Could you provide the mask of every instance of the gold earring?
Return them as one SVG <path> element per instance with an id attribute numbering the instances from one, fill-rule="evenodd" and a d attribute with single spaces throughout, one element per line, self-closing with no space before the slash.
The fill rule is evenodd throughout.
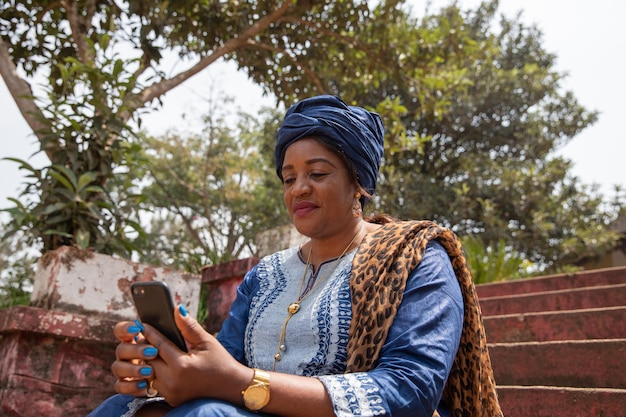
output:
<path id="1" fill-rule="evenodd" d="M 362 213 L 362 208 L 361 204 L 359 200 L 361 196 L 361 194 L 359 193 L 355 193 L 355 198 L 352 209 L 354 218 L 355 217 L 360 217 Z"/>

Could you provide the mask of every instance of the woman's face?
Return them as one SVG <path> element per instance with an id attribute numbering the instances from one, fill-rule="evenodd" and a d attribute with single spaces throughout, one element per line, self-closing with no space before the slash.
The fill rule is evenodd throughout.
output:
<path id="1" fill-rule="evenodd" d="M 352 207 L 357 189 L 350 176 L 347 167 L 340 157 L 323 145 L 318 140 L 311 138 L 304 138 L 293 143 L 286 149 L 282 169 L 284 200 L 289 214 L 293 223 L 299 232 L 309 237 L 321 239 L 331 237 L 354 227 L 355 218 L 352 212 Z"/>

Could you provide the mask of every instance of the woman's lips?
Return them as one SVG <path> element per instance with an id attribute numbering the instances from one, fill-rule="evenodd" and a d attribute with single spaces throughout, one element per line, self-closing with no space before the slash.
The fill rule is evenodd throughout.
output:
<path id="1" fill-rule="evenodd" d="M 293 204 L 293 211 L 294 215 L 299 216 L 304 216 L 306 215 L 317 208 L 318 208 L 318 206 L 310 202 L 298 202 Z"/>

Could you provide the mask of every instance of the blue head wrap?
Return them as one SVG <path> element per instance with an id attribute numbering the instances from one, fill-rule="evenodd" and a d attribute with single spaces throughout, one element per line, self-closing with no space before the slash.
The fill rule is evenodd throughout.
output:
<path id="1" fill-rule="evenodd" d="M 297 140 L 307 137 L 317 137 L 322 138 L 333 144 L 345 155 L 356 171 L 358 183 L 369 193 L 374 194 L 378 173 L 383 152 L 384 129 L 379 115 L 368 111 L 360 107 L 346 105 L 339 97 L 324 95 L 302 100 L 291 107 L 287 112 L 282 125 L 278 130 L 275 150 L 276 172 L 282 181 L 282 167 L 286 148 Z"/>

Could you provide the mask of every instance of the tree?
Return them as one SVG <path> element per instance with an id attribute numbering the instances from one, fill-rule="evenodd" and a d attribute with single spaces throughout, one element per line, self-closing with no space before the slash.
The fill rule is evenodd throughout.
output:
<path id="1" fill-rule="evenodd" d="M 484 242 L 495 246 L 503 236 L 508 245 L 534 263 L 555 269 L 578 262 L 591 254 L 607 250 L 615 243 L 615 235 L 607 230 L 616 213 L 606 209 L 600 195 L 568 174 L 570 162 L 554 156 L 554 152 L 596 119 L 596 113 L 588 111 L 578 103 L 571 92 L 563 92 L 559 85 L 562 77 L 553 70 L 555 57 L 542 49 L 541 32 L 535 27 L 525 27 L 519 16 L 512 20 L 501 17 L 500 32 L 493 34 L 487 30 L 492 24 L 496 4 L 492 3 L 461 19 L 453 10 L 445 14 L 452 30 L 465 33 L 478 45 L 486 45 L 480 54 L 471 57 L 464 64 L 466 87 L 445 94 L 451 105 L 438 117 L 421 116 L 408 125 L 408 129 L 433 139 L 425 143 L 423 155 L 397 153 L 395 167 L 406 167 L 407 158 L 416 158 L 415 170 L 399 169 L 394 174 L 403 176 L 405 189 L 413 201 L 420 201 L 415 208 L 408 208 L 408 215 L 435 215 L 442 222 L 456 226 L 460 234 L 479 233 Z M 446 27 L 439 17 L 435 26 Z M 424 195 L 439 195 L 435 199 Z"/>
<path id="2" fill-rule="evenodd" d="M 45 252 L 61 245 L 75 244 L 105 253 L 120 253 L 128 256 L 134 248 L 127 246 L 129 230 L 142 233 L 133 212 L 119 209 L 135 207 L 135 201 L 116 201 L 107 189 L 108 183 L 135 155 L 138 150 L 128 146 L 134 130 L 129 123 L 140 123 L 140 112 L 158 104 L 161 96 L 219 59 L 232 59 L 280 100 L 292 99 L 314 92 L 307 86 L 313 84 L 318 92 L 323 90 L 314 71 L 309 70 L 307 52 L 322 47 L 315 38 L 350 44 L 350 32 L 369 16 L 368 1 L 270 1 L 242 2 L 130 1 L 126 2 L 61 0 L 55 1 L 7 0 L 0 5 L 0 72 L 20 110 L 51 162 L 50 166 L 35 171 L 26 164 L 21 165 L 35 178 L 25 186 L 24 195 L 33 198 L 25 204 L 17 202 L 11 213 L 22 220 L 13 226 L 32 231 Z M 172 52 L 189 66 L 178 73 L 168 77 L 163 57 Z"/>
<path id="3" fill-rule="evenodd" d="M 371 67 L 367 59 L 358 59 L 361 47 L 351 54 L 347 65 L 329 76 L 328 84 L 348 101 L 367 105 L 383 114 L 388 129 L 384 160 L 377 195 L 377 209 L 404 218 L 429 218 L 452 228 L 460 235 L 474 235 L 482 240 L 485 247 L 495 247 L 505 238 L 506 246 L 543 270 L 555 270 L 609 250 L 616 243 L 616 235 L 608 229 L 619 211 L 610 207 L 595 188 L 583 185 L 569 174 L 570 162 L 554 155 L 554 151 L 596 120 L 597 114 L 582 107 L 571 93 L 561 88 L 562 75 L 554 71 L 555 56 L 543 50 L 541 33 L 536 27 L 523 25 L 520 15 L 510 20 L 501 16 L 499 31 L 494 29 L 498 2 L 484 2 L 477 10 L 464 12 L 452 6 L 418 20 L 408 17 L 400 10 L 380 10 L 386 17 L 361 27 L 357 39 L 361 44 L 369 44 L 373 54 L 386 54 L 385 66 Z M 384 29 L 377 26 L 383 19 L 388 22 Z M 327 53 L 345 53 L 331 49 Z"/>
<path id="4" fill-rule="evenodd" d="M 173 131 L 159 137 L 143 137 L 148 161 L 142 176 L 138 177 L 136 192 L 145 198 L 140 207 L 147 215 L 151 229 L 135 243 L 143 249 L 142 262 L 193 271 L 207 264 L 214 264 L 253 255 L 255 251 L 253 244 L 256 234 L 288 219 L 282 203 L 281 189 L 265 145 L 268 141 L 272 141 L 278 122 L 277 110 L 265 109 L 258 119 L 242 111 L 237 114 L 234 123 L 229 124 L 229 99 L 208 100 L 208 110 L 203 117 L 204 129 L 200 132 Z"/>

